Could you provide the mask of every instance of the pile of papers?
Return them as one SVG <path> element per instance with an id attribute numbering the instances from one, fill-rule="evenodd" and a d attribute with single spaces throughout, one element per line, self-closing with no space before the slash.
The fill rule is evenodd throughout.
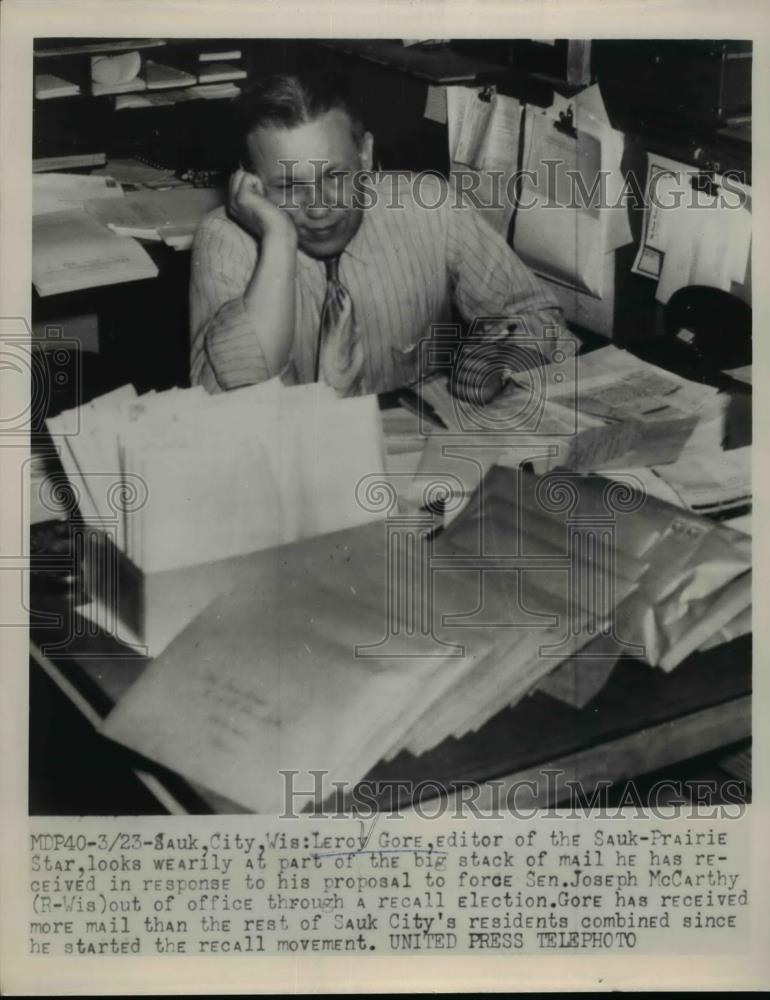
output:
<path id="1" fill-rule="evenodd" d="M 37 172 L 33 174 L 32 182 L 33 194 L 33 216 L 74 208 L 83 208 L 88 201 L 123 197 L 123 188 L 112 176 L 98 175 L 99 176 L 62 173 Z"/>
<path id="2" fill-rule="evenodd" d="M 162 240 L 178 249 L 189 247 L 196 229 L 204 216 L 223 202 L 223 191 L 216 189 L 183 187 L 167 191 L 151 191 L 129 192 L 120 200 L 106 201 L 102 199 L 87 202 L 85 207 L 92 216 L 117 235 L 155 241 Z"/>
<path id="3" fill-rule="evenodd" d="M 137 395 L 129 385 L 49 420 L 48 427 L 59 447 L 60 459 L 88 529 L 82 567 L 91 602 L 78 612 L 138 651 L 154 657 L 241 572 L 250 552 L 381 518 L 382 510 L 361 503 L 357 490 L 366 476 L 383 476 L 382 436 L 375 396 L 339 400 L 328 387 L 317 385 L 287 388 L 275 381 L 212 397 L 201 388 Z"/>
<path id="4" fill-rule="evenodd" d="M 535 630 L 511 627 L 516 593 L 505 573 L 490 572 L 480 603 L 478 571 L 453 566 L 468 553 L 450 538 L 443 543 L 444 566 L 435 573 L 434 585 L 409 595 L 410 580 L 426 586 L 427 549 L 413 543 L 409 533 L 388 535 L 385 523 L 374 523 L 256 555 L 231 591 L 210 605 L 142 675 L 108 718 L 103 733 L 258 812 L 277 812 L 281 809 L 282 769 L 326 770 L 326 782 L 359 780 L 377 761 L 407 747 L 418 753 L 451 735 L 461 735 L 522 694 L 560 659 L 537 656 L 541 645 L 566 641 L 565 652 L 580 644 L 551 619 L 566 606 L 566 588 L 552 575 L 527 592 L 526 599 L 543 598 Z M 552 554 L 556 547 L 546 540 L 545 549 Z M 428 609 L 431 619 L 417 620 Z"/>
<path id="5" fill-rule="evenodd" d="M 531 690 L 560 663 L 602 643 L 670 668 L 739 610 L 749 585 L 749 552 L 730 530 L 641 495 L 624 513 L 628 491 L 615 506 L 607 501 L 612 482 L 596 476 L 535 475 L 499 468 L 490 473 L 472 504 L 433 545 L 422 545 L 382 523 L 367 524 L 254 555 L 234 586 L 206 609 L 141 676 L 109 715 L 102 732 L 240 804 L 259 812 L 281 811 L 285 769 L 300 772 L 296 788 L 313 788 L 310 771 L 324 770 L 327 792 L 337 780 L 352 786 L 377 762 L 405 749 L 417 754 L 476 729 Z M 612 537 L 596 540 L 597 516 L 613 522 Z M 575 503 L 560 503 L 565 488 Z"/>
<path id="6" fill-rule="evenodd" d="M 121 184 L 110 176 L 38 172 L 33 174 L 33 245 L 32 278 L 38 293 L 43 296 L 103 285 L 155 277 L 159 271 L 148 254 L 132 237 L 164 241 L 176 248 L 188 247 L 201 217 L 222 201 L 219 191 L 187 189 L 161 192 L 151 191 L 125 195 Z"/>
<path id="7" fill-rule="evenodd" d="M 388 656 L 358 655 L 357 648 L 375 645 L 387 633 L 388 553 L 384 524 L 378 523 L 325 536 L 255 556 L 237 588 L 208 607 L 148 669 L 119 702 L 103 729 L 104 734 L 257 812 L 279 813 L 283 804 L 281 768 L 298 769 L 306 779 L 309 769 L 327 769 L 326 781 L 357 781 L 388 751 L 393 739 L 470 658 L 453 659 L 427 635 L 397 636 Z M 408 568 L 415 555 L 408 545 L 399 550 Z"/>
<path id="8" fill-rule="evenodd" d="M 57 173 L 34 173 L 33 179 L 33 281 L 40 296 L 156 276 L 158 267 L 135 240 L 162 241 L 177 250 L 189 249 L 198 226 L 205 215 L 223 202 L 223 192 L 219 189 L 180 187 L 169 190 L 152 190 L 124 193 L 122 186 L 112 176 Z"/>
<path id="9" fill-rule="evenodd" d="M 692 439 L 719 449 L 727 399 L 711 387 L 688 381 L 610 345 L 576 358 L 572 339 L 559 337 L 550 345 L 551 355 L 562 359 L 542 365 L 544 347 L 522 337 L 519 356 L 531 349 L 533 367 L 509 371 L 507 389 L 483 409 L 451 396 L 443 379 L 432 379 L 418 390 L 447 426 L 431 432 L 418 468 L 423 475 L 443 476 L 466 497 L 477 489 L 484 474 L 496 463 L 509 467 L 531 466 L 539 474 L 557 467 L 586 472 L 651 466 L 664 475 L 669 468 L 682 477 L 689 467 Z M 687 458 L 682 458 L 688 444 Z"/>
<path id="10" fill-rule="evenodd" d="M 118 236 L 102 225 L 81 207 L 62 211 L 49 211 L 33 218 L 32 237 L 32 281 L 39 295 L 44 296 L 88 288 L 155 277 L 158 272 L 157 267 L 144 249 L 133 239 Z"/>
<path id="11" fill-rule="evenodd" d="M 200 387 L 137 395 L 128 385 L 47 421 L 53 439 L 61 443 L 61 462 L 80 497 L 80 511 L 85 522 L 97 529 L 111 527 L 117 547 L 142 571 L 150 573 L 215 561 L 368 521 L 375 515 L 360 504 L 355 491 L 360 479 L 383 472 L 382 434 L 375 396 L 339 400 L 330 388 L 319 384 L 287 388 L 278 379 L 211 397 Z"/>
<path id="12" fill-rule="evenodd" d="M 297 788 L 314 788 L 311 771 L 325 770 L 325 790 L 362 779 L 376 763 L 405 751 L 418 755 L 474 731 L 536 689 L 582 705 L 601 687 L 619 656 L 630 656 L 669 672 L 690 655 L 751 630 L 751 538 L 744 523 L 728 526 L 702 514 L 740 512 L 752 493 L 748 449 L 721 452 L 724 400 L 711 388 L 686 381 L 611 346 L 576 359 L 557 343 L 545 367 L 511 370 L 508 389 L 474 426 L 478 412 L 452 398 L 439 378 L 418 389 L 441 422 L 421 452 L 422 418 L 397 407 L 381 416 L 374 396 L 340 400 L 323 384 L 287 388 L 277 380 L 212 397 L 199 388 L 138 396 L 128 386 L 48 422 L 87 523 L 103 532 L 107 523 L 116 548 L 156 591 L 147 590 L 146 603 L 164 609 L 166 620 L 147 641 L 155 660 L 117 704 L 103 726 L 104 734 L 248 809 L 271 814 L 283 808 L 284 770 L 298 771 Z M 423 505 L 398 508 L 370 501 L 389 498 L 387 488 L 360 489 L 366 483 L 412 484 Z M 426 481 L 445 485 L 446 529 L 436 536 L 437 517 L 424 508 Z M 383 456 L 382 424 L 390 437 L 387 460 Z"/>

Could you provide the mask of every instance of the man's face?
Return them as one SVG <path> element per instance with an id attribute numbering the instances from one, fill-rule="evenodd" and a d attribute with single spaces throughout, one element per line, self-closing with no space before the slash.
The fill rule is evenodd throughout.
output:
<path id="1" fill-rule="evenodd" d="M 289 214 L 297 230 L 300 249 L 312 257 L 325 258 L 339 254 L 357 232 L 363 216 L 354 196 L 352 177 L 356 171 L 371 168 L 371 136 L 367 134 L 360 143 L 356 142 L 350 117 L 345 111 L 336 109 L 325 113 L 309 123 L 290 128 L 268 126 L 256 128 L 248 137 L 247 143 L 255 171 L 263 182 L 266 197 Z"/>

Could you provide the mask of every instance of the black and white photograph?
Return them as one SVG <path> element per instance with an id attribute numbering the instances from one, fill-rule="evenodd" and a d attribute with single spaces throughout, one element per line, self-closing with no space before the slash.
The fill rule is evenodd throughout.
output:
<path id="1" fill-rule="evenodd" d="M 750 31 L 709 33 L 714 17 L 687 33 L 607 30 L 595 16 L 580 36 L 545 38 L 498 15 L 486 36 L 481 16 L 462 31 L 387 16 L 370 31 L 317 32 L 287 13 L 283 33 L 260 28 L 256 16 L 203 33 L 180 17 L 163 32 L 118 4 L 120 21 L 33 29 L 25 59 L 31 147 L 25 150 L 26 236 L 4 258 L 28 277 L 0 309 L 1 372 L 27 403 L 3 414 L 0 444 L 19 472 L 11 485 L 24 520 L 5 546 L 5 631 L 28 643 L 19 674 L 25 770 L 19 939 L 28 956 L 69 956 L 68 992 L 90 993 L 89 956 L 126 962 L 185 956 L 344 954 L 369 960 L 591 957 L 725 956 L 757 947 L 746 824 L 759 790 L 753 764 L 753 519 L 752 376 L 755 288 L 764 291 L 752 224 L 763 189 L 751 152 L 759 43 Z"/>
<path id="2" fill-rule="evenodd" d="M 452 40 L 56 39 L 36 46 L 33 136 L 33 320 L 41 384 L 52 393 L 32 451 L 31 599 L 32 713 L 30 808 L 35 813 L 142 813 L 169 810 L 282 812 L 283 770 L 329 769 L 328 781 L 410 782 L 422 796 L 558 762 L 591 793 L 598 779 L 668 779 L 712 781 L 716 795 L 750 797 L 751 585 L 751 43 L 723 41 Z M 699 94 L 684 98 L 697 70 Z"/>

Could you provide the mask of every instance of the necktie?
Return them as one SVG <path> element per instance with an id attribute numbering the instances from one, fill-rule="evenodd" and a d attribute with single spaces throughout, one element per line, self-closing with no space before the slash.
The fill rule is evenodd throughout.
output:
<path id="1" fill-rule="evenodd" d="M 339 280 L 339 256 L 325 260 L 327 282 L 324 302 L 322 308 L 316 358 L 316 381 L 323 380 L 341 397 L 356 395 L 362 391 L 362 375 L 363 351 L 356 326 L 352 301 L 349 293 Z"/>

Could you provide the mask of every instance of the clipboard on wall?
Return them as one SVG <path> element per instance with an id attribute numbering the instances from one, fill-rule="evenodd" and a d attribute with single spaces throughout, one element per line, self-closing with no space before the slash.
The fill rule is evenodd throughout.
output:
<path id="1" fill-rule="evenodd" d="M 615 251 L 631 239 L 626 208 L 614 208 L 622 181 L 619 170 L 624 137 L 611 128 L 597 87 L 593 87 L 569 101 L 556 95 L 553 106 L 545 110 L 529 107 L 525 108 L 522 153 L 522 179 L 513 226 L 513 249 L 551 286 L 568 320 L 609 337 L 612 333 L 615 293 Z"/>
<path id="2" fill-rule="evenodd" d="M 460 190 L 467 190 L 458 184 L 458 174 L 472 173 L 476 175 L 473 188 L 474 196 L 471 202 L 499 235 L 509 241 L 514 204 L 507 198 L 507 191 L 514 186 L 520 153 L 522 105 L 518 99 L 500 93 L 493 83 L 474 88 L 458 86 L 446 88 L 446 112 L 449 148 L 450 171 Z"/>

